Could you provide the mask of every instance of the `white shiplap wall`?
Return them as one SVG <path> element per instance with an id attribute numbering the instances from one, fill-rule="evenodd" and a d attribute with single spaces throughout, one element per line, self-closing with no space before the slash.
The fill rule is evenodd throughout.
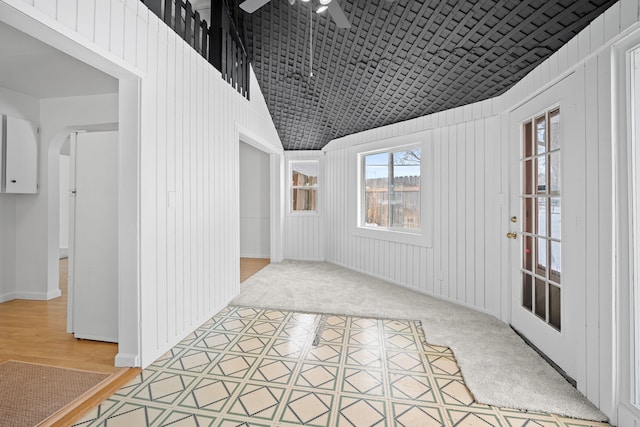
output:
<path id="1" fill-rule="evenodd" d="M 286 176 L 284 184 L 286 193 L 286 208 L 284 234 L 285 259 L 298 260 L 324 261 L 325 257 L 324 228 L 323 219 L 326 211 L 325 202 L 328 189 L 325 182 L 327 176 L 324 172 L 324 154 L 320 151 L 286 151 L 285 155 L 286 163 Z M 318 160 L 319 164 L 318 191 L 318 214 L 291 214 L 290 162 L 296 160 Z"/>
<path id="2" fill-rule="evenodd" d="M 500 287 L 487 286 L 487 283 L 499 283 L 501 230 L 500 217 L 504 210 L 502 182 L 504 172 L 497 164 L 507 151 L 501 145 L 499 130 L 499 117 L 495 114 L 493 100 L 333 140 L 326 148 L 326 184 L 325 189 L 327 232 L 326 256 L 328 260 L 402 285 L 450 299 L 500 316 Z M 428 185 L 427 180 L 433 179 L 432 199 L 428 201 L 432 222 L 425 225 L 431 236 L 432 246 L 423 246 L 354 235 L 353 222 L 356 207 L 352 200 L 355 190 L 349 186 L 357 179 L 352 147 L 381 140 L 422 132 L 422 140 L 427 141 L 432 158 L 422 157 L 432 169 L 432 175 L 423 178 L 423 185 Z M 401 137 L 397 145 L 404 144 Z"/>
<path id="3" fill-rule="evenodd" d="M 0 0 L 5 5 L 38 20 L 38 25 L 73 38 L 77 49 L 91 50 L 108 62 L 141 75 L 140 113 L 140 229 L 139 278 L 140 313 L 130 313 L 132 318 L 140 318 L 140 363 L 145 367 L 224 306 L 239 291 L 238 200 L 238 127 L 260 136 L 262 143 L 282 153 L 281 144 L 254 75 L 251 82 L 251 102 L 244 99 L 221 78 L 220 74 L 154 15 L 138 0 Z"/>
<path id="4" fill-rule="evenodd" d="M 512 130 L 520 124 L 510 122 L 510 112 L 537 97 L 559 80 L 567 79 L 566 93 L 559 95 L 572 101 L 564 104 L 565 134 L 570 136 L 564 156 L 564 181 L 573 190 L 563 203 L 563 277 L 570 281 L 572 299 L 570 312 L 578 326 L 575 353 L 578 388 L 616 423 L 620 412 L 620 425 L 637 427 L 640 423 L 637 411 L 632 411 L 628 389 L 619 395 L 615 392 L 620 376 L 629 375 L 628 367 L 616 367 L 616 346 L 614 260 L 613 175 L 611 54 L 613 45 L 639 27 L 640 3 L 636 0 L 621 0 L 505 94 L 491 100 L 333 140 L 326 148 L 326 260 L 424 292 L 455 301 L 492 314 L 508 322 L 510 317 L 509 241 L 503 236 L 510 228 L 508 153 Z M 425 247 L 361 237 L 353 232 L 352 219 L 355 215 L 354 193 L 344 185 L 356 179 L 355 164 L 349 154 L 351 146 L 422 132 L 426 132 L 433 146 L 433 245 Z"/>

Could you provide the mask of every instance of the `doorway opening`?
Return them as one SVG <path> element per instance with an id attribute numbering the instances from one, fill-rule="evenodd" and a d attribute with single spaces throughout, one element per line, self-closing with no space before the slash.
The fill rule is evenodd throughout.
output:
<path id="1" fill-rule="evenodd" d="M 242 282 L 269 264 L 271 256 L 270 252 L 271 242 L 270 228 L 271 224 L 271 209 L 270 194 L 271 188 L 270 155 L 240 140 L 239 149 L 239 186 L 240 238 L 240 282 Z"/>

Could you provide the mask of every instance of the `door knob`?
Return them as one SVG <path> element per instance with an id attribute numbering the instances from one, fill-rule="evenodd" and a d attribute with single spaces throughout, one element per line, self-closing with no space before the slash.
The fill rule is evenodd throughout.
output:
<path id="1" fill-rule="evenodd" d="M 516 239 L 517 235 L 517 233 L 515 232 L 508 232 L 507 234 L 506 232 L 506 237 L 512 239 Z"/>

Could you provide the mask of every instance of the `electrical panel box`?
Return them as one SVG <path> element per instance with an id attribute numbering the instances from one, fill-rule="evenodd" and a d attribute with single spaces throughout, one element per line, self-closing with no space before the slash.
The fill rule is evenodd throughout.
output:
<path id="1" fill-rule="evenodd" d="M 38 163 L 39 141 L 39 130 L 37 125 L 30 121 L 5 115 L 0 115 L 0 133 L 1 137 L 0 164 L 0 193 L 31 194 L 38 192 Z"/>

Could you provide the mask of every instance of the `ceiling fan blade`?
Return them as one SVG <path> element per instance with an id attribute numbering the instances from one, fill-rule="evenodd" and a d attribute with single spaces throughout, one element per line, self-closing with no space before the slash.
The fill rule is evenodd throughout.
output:
<path id="1" fill-rule="evenodd" d="M 248 13 L 252 13 L 270 1 L 271 0 L 246 0 L 240 4 L 239 7 Z"/>
<path id="2" fill-rule="evenodd" d="M 344 13 L 341 7 L 338 3 L 337 0 L 333 0 L 328 6 L 328 10 L 338 28 L 343 28 L 347 29 L 351 27 L 351 25 L 348 19 Z"/>

